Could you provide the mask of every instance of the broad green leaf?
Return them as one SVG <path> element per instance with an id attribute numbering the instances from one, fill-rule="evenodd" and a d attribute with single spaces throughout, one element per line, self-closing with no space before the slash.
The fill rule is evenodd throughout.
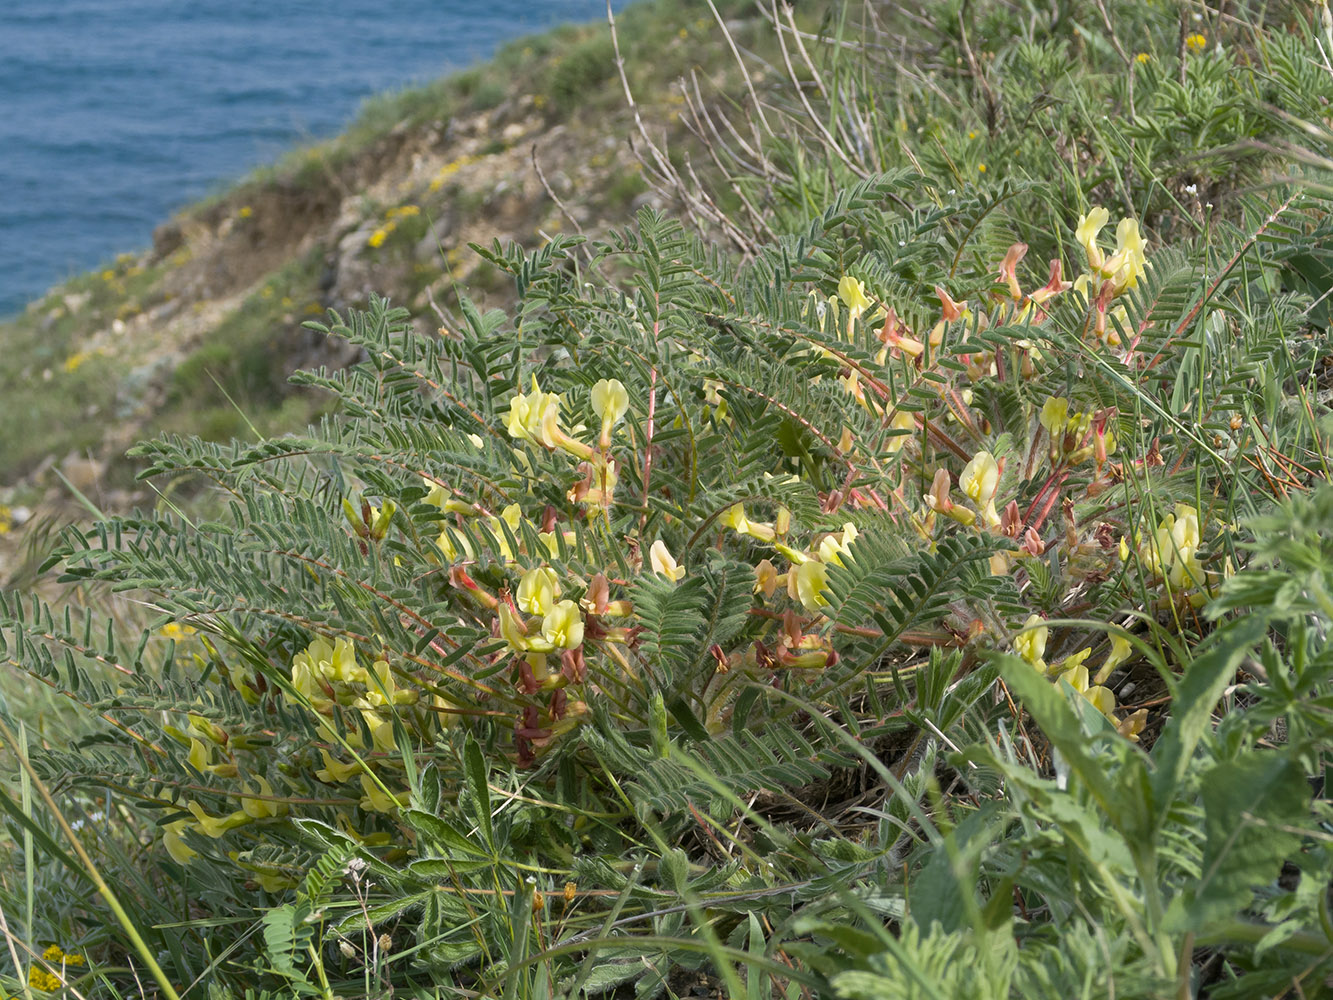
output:
<path id="1" fill-rule="evenodd" d="M 1296 831 L 1309 825 L 1311 791 L 1300 765 L 1277 752 L 1253 751 L 1247 756 L 1213 766 L 1201 777 L 1206 839 L 1201 877 L 1188 895 L 1185 919 L 1191 929 L 1202 929 L 1215 920 L 1232 918 L 1249 904 L 1255 889 L 1275 881 L 1285 858 L 1299 850 L 1301 835 Z"/>
<path id="2" fill-rule="evenodd" d="M 1151 782 L 1154 802 L 1153 828 L 1159 828 L 1209 724 L 1213 710 L 1243 659 L 1263 636 L 1266 627 L 1261 619 L 1250 617 L 1223 627 L 1213 638 L 1213 648 L 1189 663 L 1175 692 L 1172 707 L 1173 717 L 1154 747 L 1152 756 L 1157 766 Z"/>

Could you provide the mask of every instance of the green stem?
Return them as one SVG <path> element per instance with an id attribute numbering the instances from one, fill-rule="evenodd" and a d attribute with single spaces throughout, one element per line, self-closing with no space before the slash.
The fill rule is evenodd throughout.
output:
<path id="1" fill-rule="evenodd" d="M 1257 944 L 1275 928 L 1271 925 L 1234 920 L 1214 929 L 1197 935 L 1195 943 L 1199 946 L 1234 944 Z M 1333 954 L 1333 942 L 1320 933 L 1298 932 L 1277 943 L 1274 947 L 1298 952 L 1309 955 L 1322 957 Z"/>

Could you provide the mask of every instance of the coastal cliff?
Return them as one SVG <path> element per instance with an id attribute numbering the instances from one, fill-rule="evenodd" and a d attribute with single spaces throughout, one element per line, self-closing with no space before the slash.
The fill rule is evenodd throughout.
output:
<path id="1" fill-rule="evenodd" d="M 123 452 L 139 438 L 165 432 L 192 433 L 219 440 L 277 434 L 303 426 L 329 407 L 325 397 L 287 385 L 287 374 L 300 367 L 347 365 L 356 353 L 303 329 L 304 321 L 363 304 L 375 293 L 407 308 L 423 332 L 450 321 L 464 295 L 484 309 L 510 302 L 513 285 L 469 245 L 515 242 L 531 249 L 556 232 L 604 233 L 645 204 L 668 208 L 668 197 L 650 188 L 629 137 L 632 123 L 624 92 L 627 82 L 648 127 L 672 149 L 688 149 L 691 137 L 679 117 L 685 101 L 679 79 L 693 72 L 718 95 L 731 87 L 725 44 L 714 20 L 679 3 L 644 3 L 623 12 L 617 24 L 627 78 L 620 76 L 607 24 L 564 27 L 507 45 L 488 63 L 370 103 L 343 135 L 294 152 L 160 224 L 150 246 L 55 287 L 0 329 L 9 362 L 3 375 L 7 438 L 0 446 L 0 526 L 11 555 L 25 527 L 69 519 L 86 502 L 111 512 L 148 500 Z M 731 20 L 728 28 L 739 38 L 760 30 L 758 21 Z"/>

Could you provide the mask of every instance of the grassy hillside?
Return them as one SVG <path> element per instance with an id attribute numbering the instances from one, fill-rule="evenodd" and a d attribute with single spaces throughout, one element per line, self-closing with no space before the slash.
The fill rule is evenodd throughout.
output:
<path id="1" fill-rule="evenodd" d="M 217 419 L 204 437 L 166 433 L 130 455 L 164 500 L 50 540 L 63 590 L 0 599 L 9 690 L 0 724 L 10 867 L 0 867 L 8 991 L 121 998 L 435 997 L 1230 998 L 1331 994 L 1329 746 L 1333 746 L 1333 509 L 1329 302 L 1333 284 L 1333 16 L 1327 5 L 938 1 L 921 8 L 838 1 L 731 8 L 710 26 L 689 6 L 641 6 L 620 23 L 634 106 L 626 108 L 610 41 L 587 29 L 381 109 L 310 165 L 299 156 L 165 227 L 153 259 L 121 261 L 105 286 L 191 289 L 210 335 L 169 365 L 139 426 Z M 228 442 L 226 398 L 203 395 L 217 373 L 250 421 Z M 480 104 L 444 123 L 426 110 L 446 93 Z M 282 400 L 272 373 L 298 356 L 307 362 Z M 319 407 L 324 418 L 288 435 L 269 430 Z M 254 348 L 276 329 L 295 330 L 296 346 Z"/>

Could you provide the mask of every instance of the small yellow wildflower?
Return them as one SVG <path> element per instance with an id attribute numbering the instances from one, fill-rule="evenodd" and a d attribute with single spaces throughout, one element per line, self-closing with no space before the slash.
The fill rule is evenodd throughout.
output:
<path id="1" fill-rule="evenodd" d="M 1096 242 L 1099 232 L 1109 220 L 1109 211 L 1100 206 L 1095 206 L 1086 214 L 1080 216 L 1076 230 L 1076 239 L 1084 248 L 1087 254 L 1090 266 L 1095 269 L 1100 268 L 1103 261 L 1103 254 Z"/>
<path id="2" fill-rule="evenodd" d="M 64 372 L 72 374 L 88 360 L 92 357 L 94 352 L 86 350 L 75 353 L 66 358 L 62 364 L 62 368 Z"/>
<path id="3" fill-rule="evenodd" d="M 396 796 L 383 792 L 369 775 L 361 774 L 360 782 L 364 795 L 360 802 L 363 809 L 384 813 L 389 813 L 406 804 L 410 801 L 410 793 L 406 790 Z"/>
<path id="4" fill-rule="evenodd" d="M 355 775 L 361 772 L 361 765 L 356 763 L 345 764 L 335 760 L 326 749 L 320 748 L 319 752 L 326 767 L 314 771 L 316 779 L 327 783 L 334 784 L 345 782 Z"/>
<path id="5" fill-rule="evenodd" d="M 1062 397 L 1050 397 L 1044 402 L 1039 418 L 1039 423 L 1048 433 L 1053 441 L 1063 437 L 1068 423 L 1069 411 L 1068 399 Z"/>
<path id="6" fill-rule="evenodd" d="M 778 583 L 778 576 L 776 568 L 770 560 L 764 558 L 755 568 L 756 583 L 754 589 L 754 593 L 761 593 L 766 597 L 772 597 L 776 590 Z"/>
<path id="7" fill-rule="evenodd" d="M 650 565 L 653 572 L 674 581 L 679 581 L 685 574 L 685 567 L 678 565 L 662 539 L 657 539 L 650 548 Z"/>
<path id="8" fill-rule="evenodd" d="M 367 240 L 367 245 L 372 248 L 380 248 L 386 241 L 391 230 L 387 227 L 380 227 L 375 230 Z"/>
<path id="9" fill-rule="evenodd" d="M 844 529 L 841 534 L 835 533 L 828 535 L 820 542 L 819 555 L 821 561 L 826 564 L 836 564 L 843 567 L 842 556 L 851 554 L 851 545 L 859 534 L 853 523 L 849 522 L 844 525 Z"/>
<path id="10" fill-rule="evenodd" d="M 1202 51 L 1207 45 L 1207 40 L 1206 36 L 1200 33 L 1195 33 L 1188 36 L 1185 40 L 1185 45 L 1190 51 L 1197 52 Z"/>
<path id="11" fill-rule="evenodd" d="M 578 605 L 572 600 L 560 600 L 544 618 L 542 626 L 542 637 L 551 647 L 559 649 L 574 649 L 582 644 L 584 635 L 584 623 L 578 609 Z"/>
<path id="12" fill-rule="evenodd" d="M 513 652 L 525 652 L 529 646 L 529 641 L 526 634 L 526 627 L 516 614 L 508 602 L 501 601 L 497 608 L 500 634 Z"/>
<path id="13" fill-rule="evenodd" d="M 278 816 L 286 812 L 286 803 L 275 800 L 275 793 L 267 779 L 261 776 L 256 776 L 260 787 L 258 795 L 263 797 L 250 797 L 254 794 L 249 787 L 243 785 L 244 791 L 251 794 L 242 798 L 241 802 L 243 811 L 253 819 L 260 819 Z"/>
<path id="14" fill-rule="evenodd" d="M 977 168 L 980 173 L 984 173 L 987 169 L 986 164 L 982 163 L 979 163 Z"/>
<path id="15" fill-rule="evenodd" d="M 594 410 L 601 419 L 601 432 L 600 443 L 604 449 L 609 447 L 612 428 L 624 418 L 629 406 L 629 395 L 624 385 L 617 379 L 603 379 L 595 383 L 591 391 L 591 402 Z"/>
<path id="16" fill-rule="evenodd" d="M 46 992 L 56 991 L 62 988 L 63 982 L 58 976 L 34 966 L 29 970 L 28 983 L 32 988 Z"/>
<path id="17" fill-rule="evenodd" d="M 837 296 L 847 307 L 852 318 L 858 318 L 868 310 L 873 304 L 865 292 L 864 283 L 844 274 L 839 283 Z"/>
<path id="18" fill-rule="evenodd" d="M 1111 648 L 1103 664 L 1095 676 L 1093 683 L 1101 685 L 1117 667 L 1129 659 L 1132 652 L 1132 646 L 1128 639 L 1114 634 L 1111 638 Z"/>
<path id="19" fill-rule="evenodd" d="M 1141 64 L 1145 64 L 1149 62 L 1151 58 L 1150 54 L 1146 52 L 1139 52 L 1135 57 L 1136 61 Z"/>
<path id="20" fill-rule="evenodd" d="M 823 563 L 812 560 L 801 564 L 788 576 L 796 597 L 807 611 L 816 611 L 830 603 L 824 595 L 828 588 L 828 580 L 827 569 Z"/>
<path id="21" fill-rule="evenodd" d="M 1036 668 L 1044 671 L 1046 667 L 1044 656 L 1049 630 L 1040 616 L 1030 615 L 1023 628 L 1014 638 L 1014 648 L 1020 657 Z"/>
<path id="22" fill-rule="evenodd" d="M 253 214 L 253 210 L 251 206 L 247 205 L 239 208 L 238 216 L 243 219 L 250 218 Z"/>
<path id="23" fill-rule="evenodd" d="M 560 595 L 559 581 L 554 571 L 548 567 L 540 567 L 528 571 L 521 577 L 515 600 L 519 608 L 527 614 L 546 615 L 551 611 Z"/>
<path id="24" fill-rule="evenodd" d="M 999 524 L 999 516 L 995 509 L 994 500 L 999 478 L 999 466 L 994 457 L 987 451 L 979 451 L 964 468 L 959 480 L 959 486 L 963 493 L 978 506 L 989 528 Z"/>
<path id="25" fill-rule="evenodd" d="M 187 807 L 197 822 L 197 829 L 210 838 L 216 839 L 221 837 L 229 830 L 247 823 L 252 820 L 244 811 L 238 810 L 221 817 L 214 817 L 205 812 L 197 802 L 189 801 Z"/>

